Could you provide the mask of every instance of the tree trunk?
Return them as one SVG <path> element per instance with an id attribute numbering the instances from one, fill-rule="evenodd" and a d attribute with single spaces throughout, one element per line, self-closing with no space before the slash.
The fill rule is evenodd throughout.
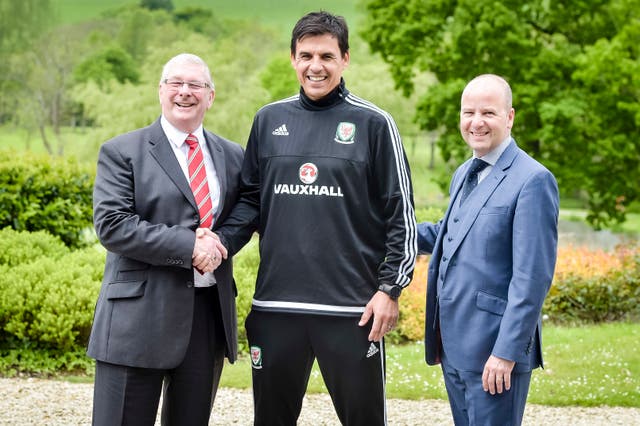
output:
<path id="1" fill-rule="evenodd" d="M 38 126 L 43 143 L 45 148 L 50 155 L 53 155 L 53 150 L 50 143 L 47 138 L 45 125 L 41 123 Z"/>
<path id="2" fill-rule="evenodd" d="M 435 166 L 435 150 L 436 142 L 434 138 L 431 138 L 430 145 L 430 155 L 429 166 L 429 170 L 433 170 Z"/>

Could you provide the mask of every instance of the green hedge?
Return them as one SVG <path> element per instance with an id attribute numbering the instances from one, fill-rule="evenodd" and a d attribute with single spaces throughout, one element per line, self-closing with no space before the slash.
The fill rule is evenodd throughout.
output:
<path id="1" fill-rule="evenodd" d="M 48 156 L 36 156 L 32 154 L 16 153 L 8 151 L 0 151 L 0 228 L 10 227 L 16 230 L 36 231 L 45 230 L 61 239 L 69 247 L 79 247 L 84 244 L 84 231 L 92 226 L 92 192 L 94 172 L 81 166 L 73 160 L 52 158 Z"/>
<path id="2" fill-rule="evenodd" d="M 32 233 L 5 228 L 0 233 L 0 373 L 11 374 L 23 371 L 33 373 L 50 373 L 61 370 L 86 369 L 90 361 L 84 354 L 104 266 L 105 253 L 100 247 L 91 247 L 70 251 L 60 239 L 43 231 Z"/>
<path id="3" fill-rule="evenodd" d="M 105 253 L 98 245 L 70 251 L 60 239 L 45 232 L 32 233 L 3 229 L 0 233 L 0 374 L 15 374 L 19 372 L 47 374 L 63 371 L 91 370 L 91 360 L 84 355 L 103 270 Z M 556 280 L 545 302 L 543 312 L 554 323 L 580 324 L 619 320 L 640 320 L 640 253 L 623 267 L 604 277 L 586 278 L 570 275 Z M 251 306 L 259 257 L 258 250 L 258 239 L 254 238 L 234 259 L 234 274 L 239 293 L 237 297 L 240 353 L 248 353 L 244 323 Z M 407 306 L 424 306 L 424 294 L 406 291 L 400 301 Z M 422 316 L 403 320 L 423 323 Z M 407 336 L 394 336 L 399 341 L 407 340 Z M 406 297 L 414 298 L 410 304 Z"/>
<path id="4" fill-rule="evenodd" d="M 18 232 L 8 227 L 0 230 L 0 265 L 6 265 L 11 267 L 30 262 L 42 257 L 48 257 L 52 259 L 57 259 L 69 253 L 69 250 L 59 238 L 52 235 L 45 231 L 29 232 Z"/>
<path id="5" fill-rule="evenodd" d="M 248 353 L 248 346 L 244 324 L 251 307 L 259 261 L 260 257 L 258 247 L 259 242 L 256 236 L 234 257 L 234 277 L 238 290 L 238 297 L 236 298 L 238 319 L 238 333 L 239 353 Z"/>
<path id="6" fill-rule="evenodd" d="M 0 323 L 5 341 L 18 345 L 28 342 L 41 349 L 58 349 L 66 351 L 84 345 L 88 339 L 104 263 L 104 254 L 92 248 L 72 252 L 57 259 L 42 257 L 32 262 L 21 264 L 3 271 L 0 277 Z"/>
<path id="7" fill-rule="evenodd" d="M 616 270 L 604 276 L 596 277 L 585 277 L 574 275 L 569 275 L 560 279 L 555 279 L 543 307 L 543 313 L 548 320 L 557 324 L 578 324 L 620 321 L 640 321 L 640 254 L 636 254 L 630 265 L 626 265 L 620 270 Z"/>

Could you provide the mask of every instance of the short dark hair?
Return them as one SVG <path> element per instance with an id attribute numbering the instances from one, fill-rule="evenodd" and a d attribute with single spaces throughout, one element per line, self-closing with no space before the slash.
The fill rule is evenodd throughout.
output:
<path id="1" fill-rule="evenodd" d="M 297 42 L 308 35 L 314 36 L 330 34 L 337 39 L 342 56 L 343 56 L 349 51 L 348 32 L 348 27 L 345 19 L 341 16 L 334 15 L 324 11 L 312 12 L 307 14 L 298 20 L 292 31 L 291 44 L 291 54 L 295 56 L 296 50 Z"/>

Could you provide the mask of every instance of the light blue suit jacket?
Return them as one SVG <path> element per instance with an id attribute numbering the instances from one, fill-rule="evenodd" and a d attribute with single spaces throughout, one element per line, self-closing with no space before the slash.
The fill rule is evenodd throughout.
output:
<path id="1" fill-rule="evenodd" d="M 443 346 L 449 363 L 458 370 L 481 372 L 490 354 L 517 362 L 513 372 L 525 372 L 542 365 L 540 313 L 544 299 L 551 285 L 556 259 L 559 199 L 557 183 L 551 172 L 524 152 L 512 140 L 490 173 L 475 189 L 459 210 L 452 209 L 471 161 L 464 162 L 454 173 L 450 188 L 450 203 L 443 219 L 438 224 L 422 223 L 418 225 L 418 248 L 421 253 L 432 253 L 428 275 L 425 342 L 427 364 L 438 364 Z M 453 235 L 447 232 L 447 223 L 455 223 L 457 232 Z M 444 256 L 443 241 L 446 237 L 447 250 Z"/>

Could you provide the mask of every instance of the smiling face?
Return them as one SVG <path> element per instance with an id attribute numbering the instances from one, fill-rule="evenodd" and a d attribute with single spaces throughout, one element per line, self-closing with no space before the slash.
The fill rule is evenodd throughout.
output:
<path id="1" fill-rule="evenodd" d="M 510 134 L 513 123 L 515 112 L 511 105 L 510 89 L 507 82 L 495 76 L 482 76 L 471 81 L 464 90 L 461 99 L 460 124 L 460 130 L 463 138 L 478 158 L 484 156 L 503 142 Z"/>
<path id="2" fill-rule="evenodd" d="M 310 35 L 297 40 L 295 54 L 291 54 L 291 63 L 296 71 L 297 77 L 306 95 L 313 100 L 318 100 L 324 97 L 339 85 L 343 72 L 349 63 L 349 52 L 342 55 L 336 38 L 329 33 L 320 35 Z"/>
<path id="3" fill-rule="evenodd" d="M 195 90 L 191 89 L 185 83 L 177 89 L 161 81 L 159 88 L 159 97 L 163 115 L 172 125 L 183 132 L 190 133 L 200 126 L 207 110 L 212 106 L 215 95 L 214 91 L 209 87 Z M 197 64 L 191 63 L 178 63 L 170 65 L 163 77 L 170 80 L 177 80 L 187 82 L 209 82 L 205 68 Z"/>

